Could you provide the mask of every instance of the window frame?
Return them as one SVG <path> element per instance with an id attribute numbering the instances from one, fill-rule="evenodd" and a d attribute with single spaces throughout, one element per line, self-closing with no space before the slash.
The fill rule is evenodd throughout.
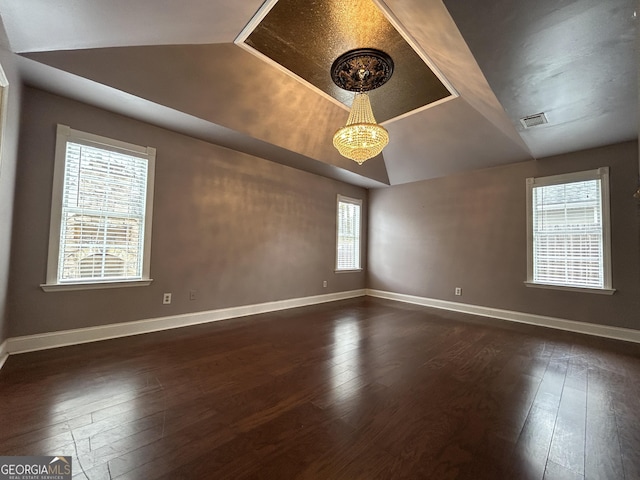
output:
<path id="1" fill-rule="evenodd" d="M 2 177 L 3 168 L 2 167 L 4 140 L 8 115 L 9 89 L 10 86 L 2 65 L 0 65 L 0 177 Z"/>
<path id="2" fill-rule="evenodd" d="M 151 244 L 154 186 L 156 149 L 152 147 L 145 147 L 73 129 L 65 125 L 57 124 L 56 141 L 51 209 L 46 279 L 45 283 L 40 285 L 44 291 L 80 290 L 124 287 L 147 286 L 153 282 L 150 276 Z M 67 142 L 72 142 L 130 155 L 145 159 L 147 163 L 147 177 L 143 250 L 142 277 L 138 279 L 120 279 L 114 280 L 59 282 L 58 277 L 58 268 L 60 248 L 64 182 L 66 163 Z"/>
<path id="3" fill-rule="evenodd" d="M 526 179 L 526 197 L 527 213 L 526 217 L 527 225 L 527 279 L 524 283 L 528 287 L 610 295 L 616 292 L 612 285 L 610 200 L 609 167 L 602 167 L 597 169 L 562 174 L 542 177 L 531 177 Z M 533 188 L 564 184 L 591 180 L 599 180 L 601 193 L 600 204 L 602 215 L 602 244 L 603 266 L 603 288 L 551 284 L 534 281 L 534 242 L 533 219 Z"/>
<path id="4" fill-rule="evenodd" d="M 363 201 L 360 199 L 353 198 L 338 194 L 336 204 L 336 236 L 335 259 L 335 273 L 361 272 L 363 270 L 362 265 L 362 207 Z M 360 210 L 359 214 L 358 235 L 358 241 L 359 245 L 358 252 L 358 267 L 349 269 L 339 268 L 338 261 L 339 257 L 340 235 L 340 203 L 347 203 L 357 205 Z"/>

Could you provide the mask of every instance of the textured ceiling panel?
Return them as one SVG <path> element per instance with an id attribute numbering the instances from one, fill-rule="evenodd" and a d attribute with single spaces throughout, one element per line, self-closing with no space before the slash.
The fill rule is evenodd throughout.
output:
<path id="1" fill-rule="evenodd" d="M 370 93 L 377 121 L 384 122 L 450 96 L 450 92 L 422 59 L 371 0 L 279 0 L 269 11 L 243 42 L 343 104 L 350 106 L 354 95 L 341 89 L 333 83 L 330 73 L 331 66 L 335 59 L 345 52 L 357 48 L 375 48 L 385 52 L 391 56 L 395 65 L 393 76 L 387 84 Z"/>

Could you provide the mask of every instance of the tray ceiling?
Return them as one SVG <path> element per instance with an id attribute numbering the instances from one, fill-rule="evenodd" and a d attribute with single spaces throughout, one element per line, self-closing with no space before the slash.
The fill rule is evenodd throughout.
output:
<path id="1" fill-rule="evenodd" d="M 0 0 L 2 43 L 16 53 L 16 62 L 26 84 L 276 162 L 366 187 L 411 182 L 637 139 L 638 88 L 637 5 L 636 0 L 541 0 L 533 3 L 523 0 L 279 0 L 231 2 L 224 0 L 113 0 L 106 3 L 101 0 Z M 382 153 L 361 166 L 340 156 L 331 145 L 334 132 L 345 124 L 352 94 L 338 90 L 329 78 L 332 60 L 349 49 L 369 47 L 389 51 L 397 66 L 391 81 L 371 94 L 376 119 L 386 121 L 391 141 Z M 549 122 L 524 130 L 519 119 L 543 111 Z M 435 76 L 443 86 L 428 86 Z"/>
<path id="2" fill-rule="evenodd" d="M 354 95 L 337 87 L 330 77 L 330 69 L 335 59 L 345 52 L 358 48 L 371 48 L 383 51 L 391 57 L 395 66 L 393 75 L 386 85 L 369 93 L 377 120 L 384 123 L 439 101 L 454 98 L 457 94 L 440 73 L 430 68 L 426 54 L 417 52 L 375 3 L 368 0 L 280 0 L 267 2 L 240 35 L 236 43 L 271 60 L 288 72 L 349 108 Z"/>

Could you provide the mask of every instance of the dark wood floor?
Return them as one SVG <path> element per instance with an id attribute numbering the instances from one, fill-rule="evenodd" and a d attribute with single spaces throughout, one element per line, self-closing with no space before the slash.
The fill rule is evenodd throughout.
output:
<path id="1" fill-rule="evenodd" d="M 369 297 L 122 339 L 11 356 L 0 373 L 0 455 L 73 455 L 74 479 L 221 479 L 226 478 L 309 479 L 640 479 L 640 345 L 624 343 L 439 311 Z"/>

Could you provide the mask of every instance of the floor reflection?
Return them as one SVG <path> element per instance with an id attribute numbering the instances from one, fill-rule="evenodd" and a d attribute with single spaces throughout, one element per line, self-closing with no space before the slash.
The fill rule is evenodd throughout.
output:
<path id="1" fill-rule="evenodd" d="M 333 341 L 331 361 L 330 382 L 332 387 L 331 391 L 334 403 L 346 402 L 352 400 L 359 390 L 352 385 L 352 380 L 359 376 L 361 372 L 360 346 L 362 335 L 360 322 L 354 318 L 346 318 L 337 322 L 333 331 Z"/>
<path id="2" fill-rule="evenodd" d="M 41 384 L 45 391 L 33 396 L 24 408 L 24 423 L 44 427 L 4 441 L 2 445 L 5 452 L 15 455 L 46 455 L 71 456 L 73 460 L 73 473 L 79 473 L 92 465 L 95 456 L 94 451 L 100 447 L 133 434 L 137 427 L 135 421 L 141 417 L 140 394 L 152 387 L 155 377 L 125 370 L 102 373 L 90 367 L 79 365 L 66 369 L 64 375 L 52 372 Z"/>
<path id="3" fill-rule="evenodd" d="M 89 376 L 76 377 L 73 381 L 73 385 L 65 385 L 58 393 L 54 392 L 50 395 L 50 402 L 49 409 L 52 415 L 60 415 L 70 418 L 77 417 L 85 411 L 93 411 L 99 408 L 101 402 L 107 405 L 112 405 L 116 399 L 120 403 L 130 405 L 133 410 L 134 406 L 130 404 L 139 394 L 139 390 L 149 385 L 149 381 L 143 376 L 124 372 L 117 374 L 110 374 L 107 378 L 88 375 Z"/>

